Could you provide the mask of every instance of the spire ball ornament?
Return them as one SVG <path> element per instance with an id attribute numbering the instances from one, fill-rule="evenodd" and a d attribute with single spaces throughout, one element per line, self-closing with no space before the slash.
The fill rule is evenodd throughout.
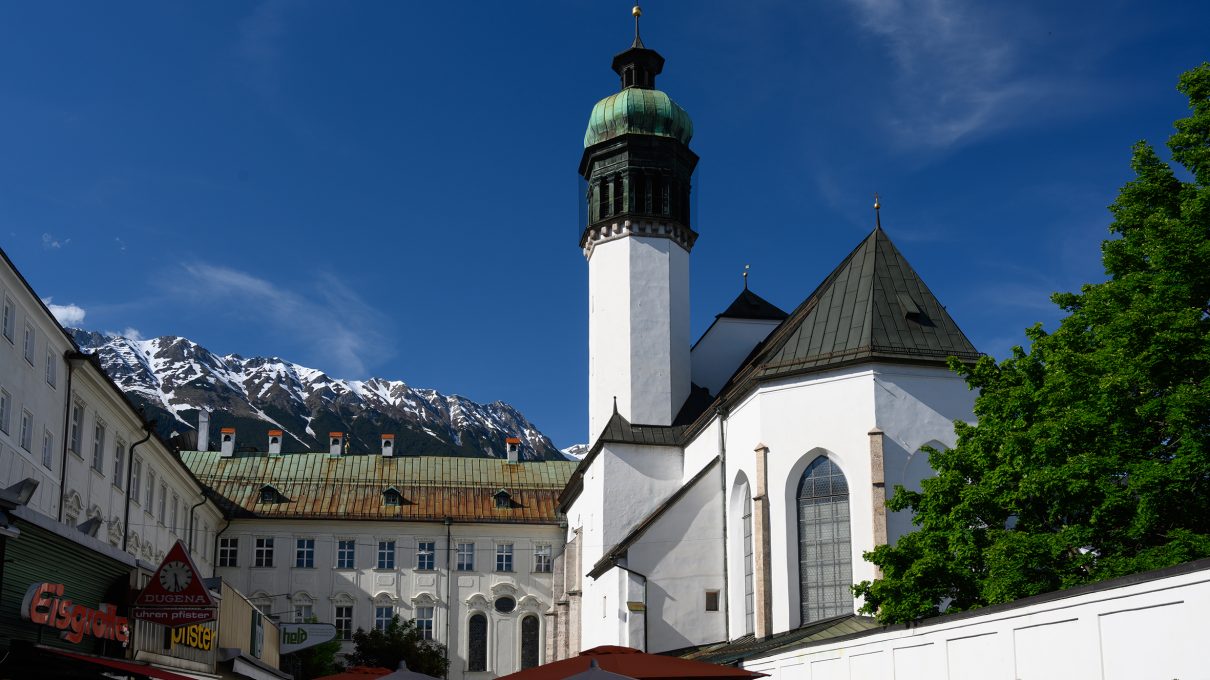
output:
<path id="1" fill-rule="evenodd" d="M 636 4 L 632 9 L 632 14 L 635 18 L 642 16 L 642 11 L 640 6 Z"/>

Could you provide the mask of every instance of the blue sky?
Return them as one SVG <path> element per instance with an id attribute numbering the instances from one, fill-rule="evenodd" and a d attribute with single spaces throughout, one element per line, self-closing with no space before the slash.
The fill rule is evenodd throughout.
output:
<path id="1" fill-rule="evenodd" d="M 386 377 L 483 401 L 502 399 L 517 406 L 562 447 L 586 440 L 586 264 L 579 250 L 577 165 L 591 105 L 618 88 L 608 63 L 633 38 L 628 2 L 552 3 L 245 2 L 33 3 L 0 4 L 0 243 L 40 294 L 92 330 L 189 337 L 216 352 L 279 356 L 347 378 Z M 833 2 L 650 2 L 644 6 L 643 37 L 668 60 L 659 84 L 695 121 L 697 245 L 692 256 L 692 320 L 696 337 L 739 291 L 743 266 L 751 264 L 751 288 L 788 311 L 798 304 L 873 226 L 872 196 L 879 191 L 888 233 L 980 350 L 1002 357 L 1032 323 L 1058 321 L 1048 294 L 1102 278 L 1098 244 L 1107 235 L 1108 205 L 1127 179 L 1131 144 L 1143 138 L 1160 147 L 1187 104 L 1174 88 L 1179 73 L 1207 59 L 1208 3 L 1071 2 L 977 3 L 955 0 L 841 0 Z"/>

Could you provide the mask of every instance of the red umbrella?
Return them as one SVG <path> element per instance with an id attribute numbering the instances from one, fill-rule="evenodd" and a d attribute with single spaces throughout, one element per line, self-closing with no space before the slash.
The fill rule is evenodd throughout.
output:
<path id="1" fill-rule="evenodd" d="M 633 648 L 614 646 L 601 646 L 583 652 L 575 657 L 546 664 L 501 677 L 497 680 L 563 680 L 589 669 L 591 661 L 595 660 L 601 669 L 639 680 L 679 679 L 684 680 L 746 680 L 752 678 L 765 677 L 765 674 L 728 666 L 723 666 L 669 656 L 645 653 Z"/>
<path id="2" fill-rule="evenodd" d="M 353 666 L 343 672 L 318 678 L 315 680 L 370 680 L 382 677 L 391 673 L 390 669 L 379 667 L 373 667 Z"/>

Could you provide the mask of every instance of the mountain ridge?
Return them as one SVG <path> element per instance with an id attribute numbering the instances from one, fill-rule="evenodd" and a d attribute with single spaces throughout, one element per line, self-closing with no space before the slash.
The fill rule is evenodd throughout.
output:
<path id="1" fill-rule="evenodd" d="M 217 355 L 185 337 L 165 336 L 149 339 L 135 339 L 69 327 L 68 331 L 83 351 L 97 355 L 103 369 L 156 426 L 158 433 L 167 439 L 176 436 L 183 449 L 196 447 L 197 415 L 202 408 L 210 410 L 211 443 L 216 445 L 218 428 L 235 427 L 237 450 L 266 451 L 268 429 L 282 429 L 284 452 L 325 451 L 328 431 L 346 432 L 350 452 L 378 452 L 380 434 L 395 433 L 397 455 L 438 455 L 504 458 L 506 437 L 520 438 L 522 460 L 558 460 L 563 458 L 550 440 L 512 406 L 500 400 L 482 405 L 459 395 L 445 395 L 433 389 L 411 387 L 405 381 L 383 379 L 346 380 L 276 357 L 243 357 L 237 354 Z"/>

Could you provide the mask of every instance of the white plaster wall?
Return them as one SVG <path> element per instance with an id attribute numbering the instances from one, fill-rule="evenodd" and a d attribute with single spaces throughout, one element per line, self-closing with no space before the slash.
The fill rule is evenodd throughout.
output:
<path id="1" fill-rule="evenodd" d="M 538 544 L 552 545 L 556 553 L 563 540 L 563 530 L 555 525 L 456 523 L 452 525 L 450 543 L 475 542 L 476 548 L 475 571 L 447 571 L 445 526 L 439 523 L 330 521 L 235 520 L 221 537 L 238 539 L 238 566 L 217 568 L 217 573 L 253 600 L 270 594 L 273 613 L 285 613 L 282 620 L 291 620 L 293 601 L 304 596 L 312 599 L 315 615 L 321 622 L 332 623 L 339 598 L 351 598 L 354 628 L 372 629 L 375 597 L 386 597 L 402 618 L 413 618 L 416 606 L 434 606 L 434 638 L 450 647 L 450 678 L 488 678 L 519 671 L 521 618 L 531 613 L 538 616 L 540 628 L 539 650 L 545 650 L 546 613 L 552 605 L 553 575 L 549 572 L 534 572 L 533 549 Z M 466 631 L 471 613 L 478 611 L 488 615 L 488 673 L 466 673 Z M 274 537 L 274 567 L 253 568 L 256 537 Z M 315 539 L 315 568 L 294 568 L 296 541 L 300 538 Z M 434 541 L 437 549 L 435 570 L 416 571 L 416 548 L 419 541 Z M 336 547 L 338 539 L 356 540 L 355 569 L 336 569 Z M 378 540 L 396 540 L 395 570 L 376 570 Z M 514 572 L 495 572 L 495 545 L 510 541 L 514 547 Z M 504 594 L 515 598 L 518 608 L 506 614 L 495 611 L 493 601 Z M 345 651 L 352 651 L 352 643 L 344 643 Z"/>
<path id="2" fill-rule="evenodd" d="M 583 581 L 583 593 L 581 597 L 581 651 L 602 645 L 626 645 L 626 630 L 625 603 L 621 600 L 625 579 L 624 573 L 617 569 L 611 569 L 596 579 L 585 577 Z"/>
<path id="3" fill-rule="evenodd" d="M 1205 612 L 1210 605 L 1210 568 L 1198 571 L 1021 607 L 959 617 L 938 617 L 909 628 L 896 628 L 744 661 L 743 668 L 768 674 L 774 680 L 827 678 L 860 679 L 947 678 L 951 680 L 1048 680 L 1054 678 L 1122 680 L 1143 678 L 1187 680 L 1210 677 L 1205 661 Z"/>
<path id="4" fill-rule="evenodd" d="M 721 595 L 724 587 L 723 568 L 723 542 L 722 471 L 716 466 L 679 500 L 677 504 L 657 520 L 628 551 L 626 566 L 647 577 L 647 651 L 658 652 L 719 641 L 727 638 L 726 613 Z M 705 611 L 705 594 L 708 589 L 720 591 L 720 611 Z"/>
<path id="5" fill-rule="evenodd" d="M 669 425 L 688 396 L 690 375 L 689 341 L 689 253 L 669 239 L 632 236 L 594 246 L 589 262 L 589 442 L 595 441 L 611 414 L 615 395 L 619 412 L 632 423 Z"/>
<path id="6" fill-rule="evenodd" d="M 711 395 L 716 395 L 755 346 L 766 338 L 773 329 L 780 325 L 779 321 L 718 318 L 692 348 L 691 356 L 692 370 L 692 383 L 708 389 Z"/>
<path id="7" fill-rule="evenodd" d="M 638 523 L 658 507 L 680 487 L 683 479 L 683 462 L 681 449 L 672 447 L 656 447 L 609 443 L 605 445 L 595 462 L 601 465 L 604 477 L 603 507 L 601 541 L 606 549 L 624 539 Z M 586 563 L 586 569 L 591 569 L 593 563 Z"/>

